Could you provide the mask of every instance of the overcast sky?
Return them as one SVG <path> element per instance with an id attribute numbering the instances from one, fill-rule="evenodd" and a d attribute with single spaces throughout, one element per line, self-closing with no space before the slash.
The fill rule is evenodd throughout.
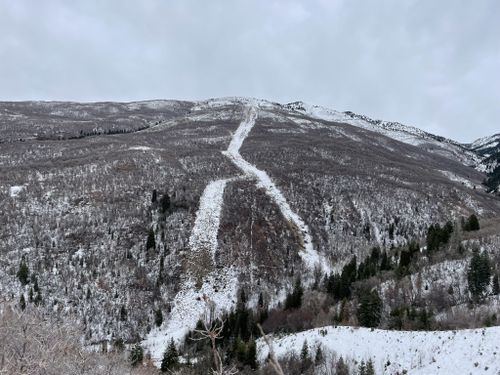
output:
<path id="1" fill-rule="evenodd" d="M 398 121 L 462 141 L 467 141 L 500 131 L 500 0 L 473 0 L 386 1 L 286 0 L 149 0 L 123 1 L 71 0 L 66 1 L 0 0 L 0 100 L 62 100 L 95 101 L 106 100 L 125 101 L 158 98 L 195 99 L 224 96 L 249 96 L 284 102 L 300 100 L 341 110 L 350 110 L 376 118 Z"/>

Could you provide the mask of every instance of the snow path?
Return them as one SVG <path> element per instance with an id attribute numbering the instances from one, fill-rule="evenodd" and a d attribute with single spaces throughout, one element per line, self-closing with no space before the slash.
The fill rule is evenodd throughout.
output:
<path id="1" fill-rule="evenodd" d="M 189 241 L 189 247 L 194 252 L 198 252 L 201 250 L 209 250 L 214 261 L 215 254 L 217 247 L 217 236 L 219 227 L 222 208 L 224 191 L 229 179 L 223 179 L 210 182 L 205 189 L 200 199 L 199 207 L 192 232 Z"/>
<path id="2" fill-rule="evenodd" d="M 314 249 L 311 236 L 308 227 L 298 214 L 293 211 L 282 193 L 265 171 L 260 170 L 255 166 L 244 160 L 239 151 L 243 142 L 255 124 L 258 114 L 256 106 L 252 104 L 246 111 L 245 117 L 235 133 L 227 151 L 223 152 L 246 175 L 257 180 L 257 186 L 264 189 L 269 197 L 276 203 L 285 219 L 292 223 L 300 233 L 302 242 L 303 249 L 300 253 L 301 258 L 308 268 L 313 269 L 318 264 L 325 272 L 326 264 L 325 259 L 318 254 Z"/>
<path id="3" fill-rule="evenodd" d="M 299 354 L 306 339 L 310 352 L 314 355 L 316 347 L 320 344 L 324 353 L 328 351 L 334 351 L 339 356 L 360 362 L 371 358 L 374 363 L 376 374 L 402 374 L 405 369 L 409 375 L 443 374 L 447 375 L 464 374 L 487 374 L 495 375 L 500 373 L 500 327 L 451 331 L 390 331 L 377 329 L 329 326 L 306 331 L 274 339 L 274 349 L 277 356 L 282 357 L 292 351 Z M 260 338 L 257 343 L 259 360 L 262 362 L 267 358 L 268 348 Z"/>
<path id="4" fill-rule="evenodd" d="M 319 264 L 324 270 L 327 263 L 314 249 L 309 229 L 300 216 L 293 211 L 282 193 L 267 174 L 242 158 L 239 151 L 245 139 L 252 129 L 258 116 L 257 104 L 253 103 L 245 109 L 244 118 L 235 132 L 227 150 L 222 152 L 243 172 L 243 176 L 233 178 L 216 180 L 209 183 L 202 194 L 193 229 L 189 241 L 190 252 L 196 253 L 209 250 L 213 261 L 218 244 L 217 238 L 222 210 L 224 191 L 228 182 L 248 178 L 256 180 L 257 186 L 263 188 L 266 192 L 278 206 L 284 217 L 296 227 L 301 237 L 303 249 L 299 254 L 308 268 L 312 269 Z M 153 362 L 159 367 L 166 346 L 171 338 L 178 343 L 182 342 L 188 332 L 196 326 L 197 321 L 207 313 L 207 303 L 215 306 L 217 314 L 232 307 L 236 302 L 238 282 L 238 272 L 232 268 L 221 271 L 212 271 L 205 278 L 200 288 L 196 287 L 193 275 L 186 273 L 186 279 L 174 298 L 171 312 L 165 323 L 161 327 L 153 329 L 143 342 L 144 347 L 150 352 Z"/>

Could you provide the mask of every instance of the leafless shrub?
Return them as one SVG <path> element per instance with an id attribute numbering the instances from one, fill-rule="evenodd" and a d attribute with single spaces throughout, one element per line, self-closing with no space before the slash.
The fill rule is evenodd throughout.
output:
<path id="1" fill-rule="evenodd" d="M 154 373 L 151 367 L 138 366 L 137 368 L 130 368 L 124 353 L 112 353 L 105 355 L 84 349 L 79 343 L 77 330 L 71 325 L 43 317 L 39 311 L 29 309 L 21 312 L 7 305 L 3 305 L 0 314 L 0 374 L 5 375 L 15 374 L 24 375 L 117 375 L 126 373 L 140 375 L 150 374 Z"/>

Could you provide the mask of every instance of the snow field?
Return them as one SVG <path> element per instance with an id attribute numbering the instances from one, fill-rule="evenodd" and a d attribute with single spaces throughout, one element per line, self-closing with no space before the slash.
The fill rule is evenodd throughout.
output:
<path id="1" fill-rule="evenodd" d="M 299 355 L 305 340 L 313 356 L 318 345 L 325 351 L 335 352 L 339 356 L 360 362 L 371 358 L 375 366 L 376 374 L 402 374 L 405 369 L 409 375 L 423 375 L 440 374 L 444 375 L 473 374 L 497 375 L 500 370 L 500 327 L 452 331 L 389 331 L 385 330 L 342 326 L 334 328 L 330 326 L 306 331 L 282 337 L 274 338 L 274 351 L 278 358 L 284 357 L 288 352 L 294 352 Z M 259 360 L 263 362 L 267 358 L 269 350 L 261 338 L 257 343 Z"/>

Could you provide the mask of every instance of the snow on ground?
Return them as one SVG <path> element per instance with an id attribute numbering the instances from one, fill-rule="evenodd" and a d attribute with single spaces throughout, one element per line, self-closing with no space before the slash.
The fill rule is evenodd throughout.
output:
<path id="1" fill-rule="evenodd" d="M 217 236 L 219 227 L 225 187 L 229 179 L 223 179 L 210 182 L 205 189 L 200 199 L 200 203 L 195 222 L 189 241 L 189 246 L 192 251 L 207 250 L 211 253 L 213 260 L 217 247 Z"/>
<path id="2" fill-rule="evenodd" d="M 309 352 L 314 354 L 316 346 L 321 345 L 322 350 L 333 352 L 340 356 L 358 361 L 372 359 L 374 363 L 377 374 L 386 374 L 407 373 L 411 375 L 421 375 L 440 374 L 445 375 L 468 374 L 486 374 L 497 375 L 500 371 L 500 327 L 493 327 L 482 329 L 461 330 L 453 331 L 391 331 L 365 328 L 341 327 L 335 327 L 330 326 L 306 331 L 274 339 L 274 349 L 277 357 L 284 357 L 287 353 L 292 351 L 299 355 L 305 340 L 310 348 Z M 264 361 L 267 357 L 269 350 L 261 338 L 257 343 L 259 360 Z"/>
<path id="3" fill-rule="evenodd" d="M 469 180 L 463 177 L 459 176 L 452 172 L 443 170 L 439 170 L 442 174 L 452 181 L 457 182 L 469 188 L 475 188 L 476 185 L 474 184 Z"/>
<path id="4" fill-rule="evenodd" d="M 239 152 L 239 150 L 244 140 L 248 135 L 255 123 L 258 114 L 256 106 L 252 105 L 246 110 L 244 119 L 241 123 L 234 135 L 232 140 L 227 150 L 223 153 L 229 157 L 236 166 L 242 170 L 245 175 L 253 177 L 257 180 L 257 186 L 264 189 L 267 193 L 277 205 L 285 219 L 292 223 L 301 234 L 303 243 L 303 250 L 300 255 L 304 263 L 312 270 L 317 264 L 322 268 L 324 272 L 327 272 L 327 261 L 314 249 L 311 236 L 308 227 L 298 214 L 293 211 L 282 193 L 274 183 L 266 172 L 260 170 L 255 166 L 243 159 Z"/>
<path id="5" fill-rule="evenodd" d="M 9 189 L 9 193 L 10 197 L 14 198 L 18 196 L 22 191 L 23 189 L 24 191 L 25 186 L 21 185 L 19 186 L 11 186 Z"/>
<path id="6" fill-rule="evenodd" d="M 238 272 L 233 269 L 228 269 L 224 275 L 217 272 L 213 272 L 208 275 L 200 288 L 196 288 L 193 280 L 188 280 L 181 288 L 174 298 L 172 310 L 165 323 L 159 328 L 155 328 L 151 331 L 143 342 L 143 345 L 150 354 L 155 365 L 159 366 L 164 352 L 170 339 L 173 339 L 178 344 L 184 340 L 186 334 L 195 327 L 199 319 L 203 318 L 209 311 L 212 305 L 215 309 L 215 315 L 222 313 L 229 306 L 233 306 L 237 302 Z"/>
<path id="7" fill-rule="evenodd" d="M 147 146 L 131 146 L 133 147 L 129 147 L 129 150 L 148 151 L 153 149 L 152 148 Z"/>
<path id="8" fill-rule="evenodd" d="M 193 229 L 189 241 L 189 248 L 194 252 L 208 250 L 213 257 L 217 249 L 218 243 L 217 238 L 219 227 L 225 187 L 228 182 L 243 178 L 257 179 L 257 186 L 265 189 L 267 193 L 279 207 L 285 219 L 294 224 L 302 236 L 304 250 L 300 254 L 305 264 L 311 269 L 320 264 L 325 272 L 327 263 L 314 249 L 309 229 L 299 215 L 293 211 L 282 193 L 267 174 L 245 160 L 240 155 L 239 150 L 255 123 L 258 114 L 257 103 L 249 101 L 245 110 L 244 118 L 234 134 L 227 150 L 223 152 L 237 166 L 241 169 L 244 175 L 229 179 L 216 180 L 209 183 L 202 194 Z M 195 327 L 199 319 L 203 317 L 207 310 L 207 305 L 213 305 L 216 309 L 216 314 L 229 309 L 235 304 L 238 285 L 236 270 L 232 269 L 221 275 L 219 270 L 211 272 L 205 279 L 201 287 L 197 288 L 192 276 L 188 274 L 180 289 L 174 298 L 172 311 L 162 326 L 151 331 L 143 342 L 144 347 L 150 353 L 155 364 L 159 365 L 168 341 L 172 338 L 179 343 L 183 340 L 187 332 Z M 226 105 L 223 100 L 209 104 L 213 105 Z"/>
<path id="9" fill-rule="evenodd" d="M 479 171 L 484 171 L 485 167 L 481 162 L 479 157 L 473 153 L 466 150 L 459 145 L 449 140 L 444 139 L 440 141 L 430 134 L 420 129 L 394 122 L 380 121 L 374 121 L 366 117 L 354 115 L 352 116 L 347 113 L 337 111 L 321 106 L 311 105 L 301 102 L 287 104 L 286 107 L 314 118 L 334 122 L 345 123 L 374 132 L 378 133 L 401 142 L 415 146 L 419 146 L 432 145 L 433 148 L 428 150 L 438 154 L 441 149 L 441 153 L 447 157 L 451 156 L 463 164 L 472 165 Z M 437 151 L 434 146 L 439 148 Z"/>

